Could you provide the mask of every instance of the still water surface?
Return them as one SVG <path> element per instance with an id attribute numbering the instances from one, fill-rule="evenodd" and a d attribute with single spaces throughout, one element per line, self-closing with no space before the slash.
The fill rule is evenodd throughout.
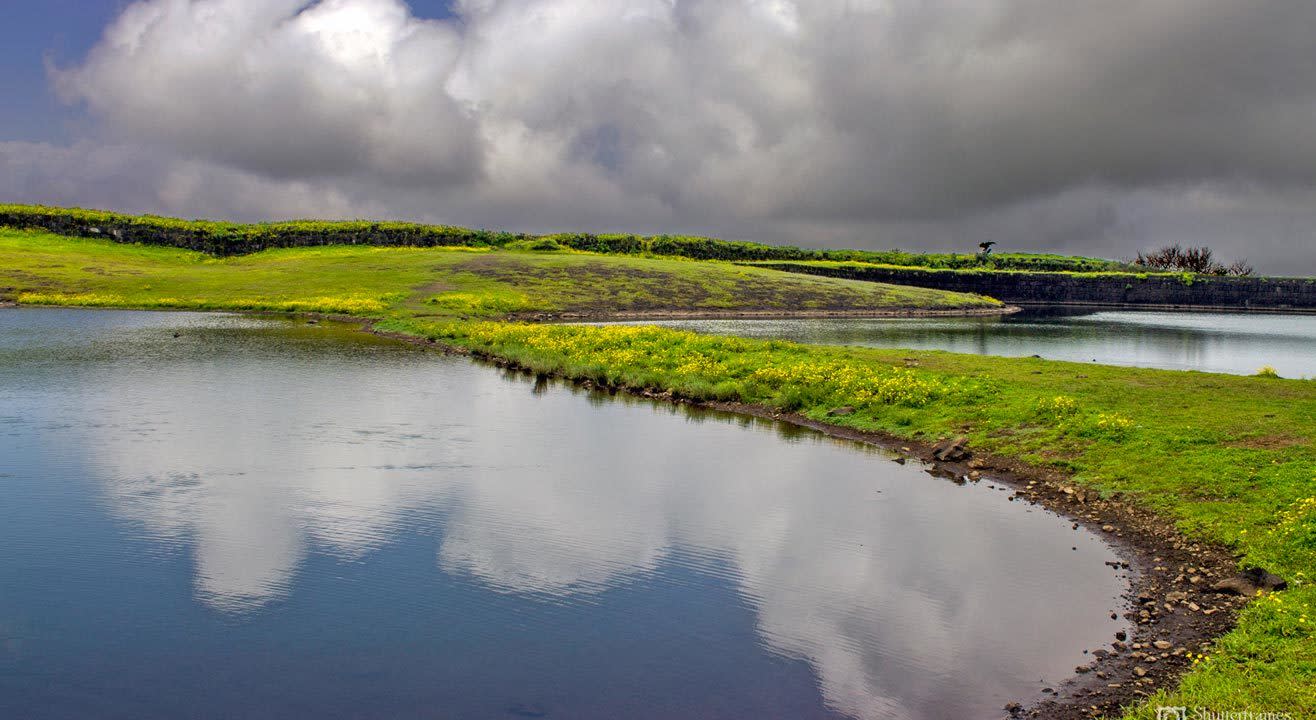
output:
<path id="1" fill-rule="evenodd" d="M 958 486 L 874 450 L 778 425 L 596 395 L 328 327 L 219 315 L 30 309 L 0 311 L 0 718 L 103 718 L 903 718 L 984 717 L 1061 681 L 1120 626 L 1108 616 L 1128 582 L 1102 564 L 1115 556 L 1100 539 L 983 483 Z"/>
<path id="2" fill-rule="evenodd" d="M 1252 374 L 1267 364 L 1288 378 L 1316 377 L 1316 315 L 1296 315 L 1137 311 L 1076 311 L 1027 309 L 1018 314 L 1001 317 L 959 318 L 728 320 L 678 320 L 647 323 L 711 333 L 791 340 L 808 343 L 937 350 L 988 355 L 1024 357 L 1035 354 L 1050 359 L 1145 367 L 1240 374 Z"/>

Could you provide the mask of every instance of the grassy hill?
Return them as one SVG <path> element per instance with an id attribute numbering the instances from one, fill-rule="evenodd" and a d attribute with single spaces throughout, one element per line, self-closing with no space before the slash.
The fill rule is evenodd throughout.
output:
<path id="1" fill-rule="evenodd" d="M 981 296 L 867 282 L 786 274 L 766 269 L 684 259 L 485 247 L 401 247 L 337 246 L 273 249 L 251 254 L 218 258 L 196 251 L 0 228 L 0 297 L 30 304 L 324 312 L 370 316 L 399 315 L 501 317 L 510 315 L 561 314 L 589 316 L 676 313 L 711 314 L 758 312 L 879 313 L 918 310 L 994 310 L 1002 304 Z"/>

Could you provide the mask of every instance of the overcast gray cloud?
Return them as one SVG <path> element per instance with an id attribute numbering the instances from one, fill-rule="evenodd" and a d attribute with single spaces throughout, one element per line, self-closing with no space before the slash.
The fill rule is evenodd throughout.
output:
<path id="1" fill-rule="evenodd" d="M 225 217 L 350 216 L 401 217 L 527 230 L 606 229 L 687 231 L 811 245 L 971 247 L 987 236 L 1009 247 L 1125 255 L 1160 242 L 1210 242 L 1227 256 L 1247 255 L 1265 271 L 1316 272 L 1312 230 L 1316 216 L 1316 5 L 1296 0 L 1252 3 L 1169 0 L 1123 3 L 987 0 L 967 4 L 894 0 L 460 0 L 454 21 L 417 20 L 401 0 L 149 0 L 129 5 L 82 64 L 53 72 L 55 87 L 70 103 L 84 103 L 99 123 L 96 133 L 70 148 L 0 142 L 0 193 L 22 199 Z"/>

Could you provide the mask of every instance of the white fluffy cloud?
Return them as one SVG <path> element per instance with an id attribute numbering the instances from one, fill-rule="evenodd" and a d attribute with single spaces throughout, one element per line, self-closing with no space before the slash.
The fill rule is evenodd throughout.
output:
<path id="1" fill-rule="evenodd" d="M 1312 188 L 1316 185 L 1316 79 L 1309 33 L 1316 11 L 1309 3 L 1161 0 L 1120 7 L 1021 0 L 939 5 L 901 0 L 460 0 L 450 21 L 421 20 L 400 0 L 142 0 L 127 7 L 83 62 L 52 74 L 59 92 L 98 118 L 96 134 L 70 149 L 0 143 L 3 166 L 35 166 L 0 178 L 0 192 L 23 199 L 238 217 L 385 215 L 530 230 L 568 228 L 694 231 L 809 244 L 971 246 L 988 233 L 1010 247 L 1088 249 L 1116 255 L 1165 240 L 1205 241 L 1264 253 L 1259 265 L 1287 269 L 1309 254 Z M 74 179 L 40 158 L 58 152 L 103 157 L 109 147 L 149 160 Z M 1202 198 L 1225 197 L 1231 211 Z"/>
<path id="2" fill-rule="evenodd" d="M 448 25 L 417 20 L 397 0 L 330 0 L 308 6 L 300 0 L 196 1 L 169 0 L 134 4 L 113 24 L 83 66 L 56 74 L 57 88 L 68 98 L 82 100 L 120 135 L 146 145 L 158 145 L 272 178 L 304 179 L 369 173 L 383 178 L 441 184 L 479 172 L 481 156 L 475 120 L 443 89 L 461 51 L 461 37 Z"/>

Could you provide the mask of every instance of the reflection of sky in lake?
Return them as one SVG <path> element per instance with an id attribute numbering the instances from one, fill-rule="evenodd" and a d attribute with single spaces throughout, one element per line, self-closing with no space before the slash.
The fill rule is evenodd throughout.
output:
<path id="1" fill-rule="evenodd" d="M 1004 356 L 1040 355 L 1048 359 L 1252 375 L 1264 365 L 1274 366 L 1283 377 L 1316 377 L 1316 315 L 1292 315 L 1123 311 L 1069 312 L 1027 310 L 1013 316 L 976 318 L 720 320 L 678 320 L 647 323 L 711 333 L 785 339 L 811 343 L 933 350 Z"/>
<path id="2" fill-rule="evenodd" d="M 87 707 L 88 697 L 138 716 L 197 715 L 188 698 L 205 698 L 215 716 L 247 713 L 298 696 L 285 710 L 323 716 L 405 715 L 435 703 L 459 716 L 554 710 L 552 717 L 714 716 L 716 703 L 735 703 L 731 716 L 974 717 L 1057 681 L 1117 627 L 1106 617 L 1123 585 L 1102 564 L 1111 554 L 1097 538 L 982 485 L 956 486 L 862 448 L 755 422 L 695 416 L 665 405 L 598 398 L 556 387 L 544 392 L 479 366 L 374 341 L 329 343 L 334 328 L 287 327 L 257 333 L 248 319 L 190 315 L 23 311 L 0 315 L 0 453 L 14 460 L 0 492 L 0 625 L 26 644 L 0 667 L 0 693 L 18 709 Z M 351 701 L 383 697 L 353 713 Z"/>

